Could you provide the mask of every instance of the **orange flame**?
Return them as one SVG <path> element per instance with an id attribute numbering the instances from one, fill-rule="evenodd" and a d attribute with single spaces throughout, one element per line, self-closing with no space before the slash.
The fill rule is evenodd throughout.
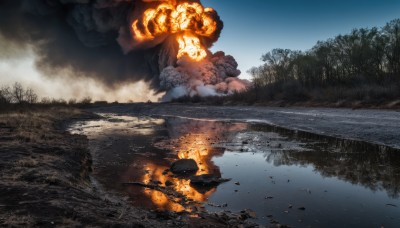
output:
<path id="1" fill-rule="evenodd" d="M 184 3 L 177 5 L 173 3 L 163 3 L 154 8 L 147 9 L 140 18 L 134 21 L 131 26 L 134 40 L 138 42 L 144 42 L 153 40 L 160 36 L 181 33 L 186 35 L 177 35 L 177 41 L 179 44 L 179 49 L 177 58 L 181 58 L 182 56 L 187 55 L 191 59 L 195 61 L 200 61 L 206 57 L 207 53 L 200 40 L 199 37 L 209 37 L 213 36 L 217 29 L 217 23 L 210 14 L 215 11 L 211 8 L 204 8 L 200 3 Z"/>
<path id="2" fill-rule="evenodd" d="M 178 39 L 179 46 L 179 50 L 177 56 L 178 59 L 186 55 L 187 56 L 193 60 L 197 61 L 201 61 L 203 59 L 207 56 L 207 52 L 205 50 L 202 46 L 199 39 L 195 37 L 188 35 L 184 35 L 182 36 L 178 36 L 177 41 Z"/>
<path id="3" fill-rule="evenodd" d="M 219 169 L 212 161 L 212 157 L 218 154 L 213 148 L 212 144 L 218 141 L 223 132 L 234 132 L 242 130 L 246 128 L 247 124 L 241 124 L 229 125 L 228 128 L 220 123 L 208 122 L 203 122 L 199 125 L 189 125 L 187 129 L 190 132 L 183 132 L 179 138 L 173 139 L 169 139 L 167 144 L 161 142 L 157 147 L 177 152 L 178 159 L 194 159 L 199 168 L 196 175 L 209 174 L 221 175 Z M 173 183 L 172 187 L 175 191 L 196 202 L 204 202 L 217 190 L 213 188 L 208 191 L 200 193 L 200 192 L 190 185 L 190 180 L 171 176 L 163 172 L 169 167 L 148 162 L 145 167 L 149 171 L 142 178 L 143 183 L 148 183 L 152 180 L 159 180 L 164 187 L 167 180 Z M 175 211 L 181 211 L 186 209 L 183 206 L 170 200 L 164 193 L 153 190 L 148 190 L 145 193 L 149 198 L 158 208 Z"/>
<path id="4" fill-rule="evenodd" d="M 168 196 L 163 193 L 159 191 L 153 190 L 146 190 L 145 193 L 150 199 L 158 208 L 166 210 L 175 211 L 183 211 L 185 208 L 181 205 L 177 203 L 172 202 L 168 197 Z M 157 180 L 163 183 L 164 183 L 168 180 L 172 181 L 176 187 L 174 188 L 177 188 L 178 184 L 181 180 L 176 179 L 172 179 L 169 177 L 163 174 L 164 170 L 168 168 L 169 167 L 157 165 L 151 163 L 147 163 L 146 166 L 151 171 L 147 174 L 143 176 L 143 181 L 144 183 L 148 183 L 152 180 Z M 182 184 L 178 185 L 182 187 Z M 180 190 L 179 188 L 175 190 Z"/>
<path id="5" fill-rule="evenodd" d="M 194 159 L 200 168 L 196 174 L 197 175 L 212 173 L 210 167 L 211 154 L 210 153 L 211 147 L 210 143 L 207 139 L 207 135 L 203 134 L 188 134 L 180 138 L 179 142 L 178 155 L 179 159 Z M 196 202 L 204 202 L 211 194 L 215 192 L 215 188 L 203 194 L 199 192 L 190 185 L 190 180 L 170 177 L 164 174 L 163 171 L 169 167 L 161 166 L 149 163 L 145 166 L 150 170 L 149 173 L 143 176 L 143 182 L 148 183 L 152 180 L 157 180 L 164 184 L 168 180 L 172 182 L 174 190 L 182 194 L 186 197 Z M 166 195 L 158 191 L 150 190 L 145 192 L 154 204 L 163 209 L 175 211 L 180 211 L 184 210 L 184 207 L 176 203 L 170 201 Z"/>
<path id="6" fill-rule="evenodd" d="M 194 159 L 199 167 L 199 171 L 195 174 L 198 175 L 206 174 L 210 173 L 209 167 L 210 153 L 211 146 L 205 134 L 187 134 L 180 143 L 179 148 L 178 155 L 179 159 Z"/>

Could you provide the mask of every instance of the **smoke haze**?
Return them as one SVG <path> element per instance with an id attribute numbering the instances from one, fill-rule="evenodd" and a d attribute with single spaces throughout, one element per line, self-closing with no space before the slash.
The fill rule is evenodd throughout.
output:
<path id="1" fill-rule="evenodd" d="M 132 30 L 132 23 L 136 20 L 140 20 L 146 10 L 164 3 L 168 3 L 174 6 L 185 2 L 194 3 L 200 3 L 199 1 L 109 0 L 1 0 L 0 5 L 0 47 L 2 48 L 1 59 L 11 61 L 31 56 L 34 60 L 34 67 L 49 79 L 55 79 L 61 82 L 75 82 L 70 84 L 88 83 L 101 90 L 105 93 L 122 88 L 137 82 L 148 84 L 150 89 L 139 92 L 148 94 L 154 92 L 172 91 L 178 88 L 183 88 L 181 95 L 209 95 L 226 94 L 230 92 L 232 88 L 242 89 L 244 85 L 237 77 L 240 73 L 237 69 L 237 62 L 230 56 L 226 56 L 222 53 L 212 54 L 207 50 L 207 58 L 199 62 L 190 61 L 184 56 L 178 59 L 179 46 L 176 40 L 176 35 L 169 31 L 146 42 L 139 41 Z M 202 34 L 197 36 L 202 46 L 207 49 L 218 39 L 223 26 L 222 22 L 215 11 L 204 10 L 203 14 L 212 19 L 216 28 L 210 36 Z M 185 32 L 202 27 L 205 23 L 196 19 L 190 25 Z M 138 30 L 145 31 L 139 25 Z"/>

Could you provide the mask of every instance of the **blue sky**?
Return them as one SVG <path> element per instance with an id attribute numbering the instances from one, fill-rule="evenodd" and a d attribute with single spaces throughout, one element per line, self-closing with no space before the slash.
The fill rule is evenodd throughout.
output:
<path id="1" fill-rule="evenodd" d="M 308 50 L 319 40 L 325 40 L 340 34 L 349 33 L 353 28 L 372 27 L 380 27 L 392 20 L 400 17 L 400 0 L 298 0 L 251 0 L 247 1 L 241 0 L 202 0 L 203 6 L 212 7 L 217 10 L 224 23 L 224 29 L 219 40 L 212 49 L 213 51 L 222 50 L 234 56 L 238 62 L 244 78 L 250 78 L 245 72 L 253 66 L 261 65 L 260 56 L 274 48 L 286 48 L 298 50 Z"/>

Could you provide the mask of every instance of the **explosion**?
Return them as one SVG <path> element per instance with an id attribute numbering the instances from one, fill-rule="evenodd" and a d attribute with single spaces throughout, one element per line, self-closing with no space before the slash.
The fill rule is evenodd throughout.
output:
<path id="1" fill-rule="evenodd" d="M 200 61 L 204 59 L 207 55 L 206 51 L 205 51 L 200 43 L 200 40 L 196 37 L 185 35 L 177 37 L 177 40 L 179 44 L 179 50 L 177 56 L 178 60 L 179 59 L 185 55 L 186 55 L 191 59 L 195 61 Z"/>
<path id="2" fill-rule="evenodd" d="M 209 50 L 218 39 L 223 27 L 223 23 L 215 9 L 203 7 L 199 0 L 11 0 L 1 0 L 0 5 L 0 40 L 10 41 L 14 46 L 23 49 L 31 47 L 36 57 L 35 62 L 38 69 L 46 76 L 63 75 L 63 72 L 71 72 L 68 76 L 75 80 L 80 77 L 84 77 L 96 80 L 113 90 L 124 84 L 142 81 L 147 82 L 154 91 L 167 93 L 162 100 L 166 101 L 182 96 L 221 96 L 245 89 L 248 83 L 237 78 L 240 74 L 237 63 L 233 57 L 222 52 L 213 53 Z"/>
<path id="3" fill-rule="evenodd" d="M 132 24 L 133 38 L 138 42 L 142 42 L 151 41 L 160 36 L 179 33 L 183 33 L 183 35 L 179 35 L 175 38 L 179 44 L 179 50 L 177 56 L 178 59 L 185 55 L 195 61 L 202 61 L 207 55 L 206 51 L 197 36 L 210 37 L 214 36 L 217 31 L 217 23 L 213 18 L 212 14 L 215 14 L 214 10 L 210 8 L 203 8 L 203 6 L 198 3 L 187 3 L 187 2 L 175 6 L 170 3 L 162 3 L 154 9 L 152 8 L 146 10 L 140 19 L 136 19 Z"/>
<path id="4" fill-rule="evenodd" d="M 176 1 L 163 2 L 154 7 L 147 8 L 138 18 L 134 20 L 131 27 L 134 41 L 139 45 L 148 45 L 153 43 L 157 43 L 158 39 L 167 44 L 171 40 L 176 42 L 176 44 L 163 45 L 163 48 L 172 49 L 177 46 L 177 50 L 172 50 L 172 53 L 176 52 L 176 61 L 170 59 L 171 57 L 163 57 L 159 62 L 161 71 L 160 76 L 160 87 L 168 91 L 162 100 L 166 101 L 183 96 L 215 96 L 229 94 L 235 91 L 244 90 L 247 86 L 247 82 L 237 79 L 241 72 L 237 68 L 237 64 L 233 57 L 227 56 L 222 52 L 213 54 L 208 50 L 217 40 L 222 29 L 222 22 L 214 9 L 210 8 L 204 8 L 200 3 L 194 2 L 193 3 L 185 2 L 177 4 Z M 159 52 L 162 53 L 171 53 L 171 50 Z M 161 60 L 168 59 L 167 65 Z M 169 40 L 168 37 L 174 37 Z"/>

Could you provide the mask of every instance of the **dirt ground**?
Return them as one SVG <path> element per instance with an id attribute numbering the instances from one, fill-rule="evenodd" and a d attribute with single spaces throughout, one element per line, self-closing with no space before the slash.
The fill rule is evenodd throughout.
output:
<path id="1" fill-rule="evenodd" d="M 90 176 L 92 159 L 87 146 L 89 142 L 85 136 L 77 135 L 72 135 L 65 131 L 65 127 L 72 121 L 85 119 L 98 118 L 96 115 L 75 109 L 69 108 L 48 108 L 32 111 L 26 111 L 0 114 L 0 226 L 29 227 L 35 226 L 46 227 L 107 226 L 138 227 L 206 227 L 241 226 L 245 223 L 241 220 L 227 222 L 227 215 L 204 215 L 197 219 L 187 214 L 167 213 L 141 210 L 133 207 L 120 198 L 105 193 L 94 186 Z"/>

